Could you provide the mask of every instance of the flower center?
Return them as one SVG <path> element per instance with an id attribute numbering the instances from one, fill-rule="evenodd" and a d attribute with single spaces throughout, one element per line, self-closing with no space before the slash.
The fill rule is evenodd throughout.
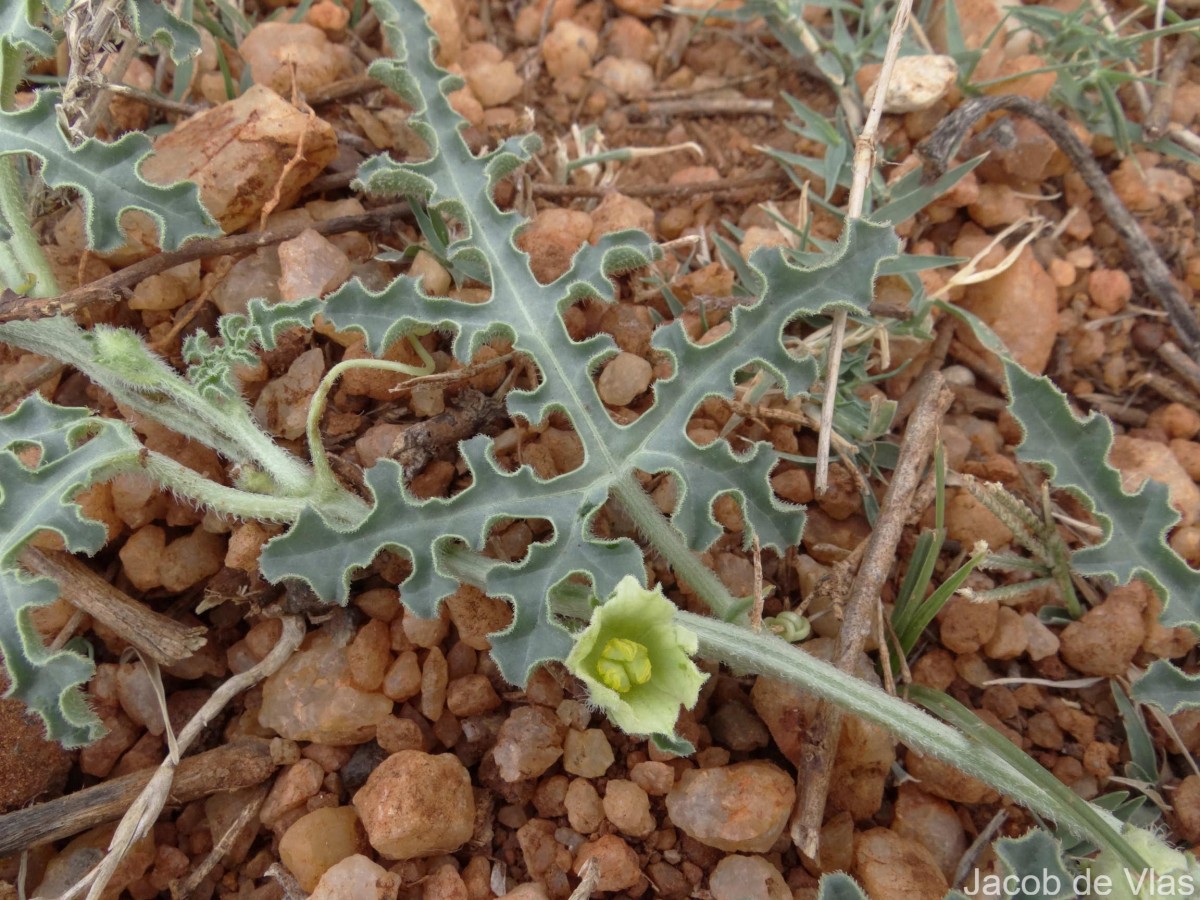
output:
<path id="1" fill-rule="evenodd" d="M 600 679 L 606 686 L 619 693 L 626 693 L 635 685 L 645 684 L 651 677 L 651 663 L 645 646 L 632 640 L 621 638 L 613 638 L 606 643 L 596 666 Z"/>

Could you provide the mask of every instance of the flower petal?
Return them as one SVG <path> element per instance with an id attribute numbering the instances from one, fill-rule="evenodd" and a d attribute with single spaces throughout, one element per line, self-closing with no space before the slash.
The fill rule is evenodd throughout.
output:
<path id="1" fill-rule="evenodd" d="M 698 669 L 690 657 L 699 648 L 696 635 L 675 623 L 676 608 L 662 593 L 660 587 L 649 591 L 631 577 L 625 577 L 618 585 L 612 596 L 594 611 L 589 626 L 576 637 L 575 645 L 565 662 L 568 669 L 580 678 L 587 687 L 592 701 L 607 714 L 613 724 L 630 734 L 672 734 L 680 706 L 694 707 L 707 676 Z M 614 640 L 634 642 L 644 647 L 650 662 L 650 678 L 644 683 L 631 685 L 623 692 L 615 691 L 603 682 L 598 669 L 604 649 Z"/>

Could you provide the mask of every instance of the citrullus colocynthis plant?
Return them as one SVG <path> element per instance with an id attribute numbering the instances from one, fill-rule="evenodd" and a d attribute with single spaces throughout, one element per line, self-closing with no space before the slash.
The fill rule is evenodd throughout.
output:
<path id="1" fill-rule="evenodd" d="M 707 678 L 691 659 L 698 649 L 697 636 L 676 622 L 677 609 L 656 586 L 652 591 L 641 586 L 633 576 L 622 578 L 612 595 L 594 610 L 588 627 L 577 635 L 574 646 L 565 662 L 568 669 L 586 684 L 591 700 L 618 727 L 629 734 L 648 735 L 673 748 L 680 743 L 674 736 L 674 727 L 681 705 L 690 709 L 698 700 L 700 688 Z"/>

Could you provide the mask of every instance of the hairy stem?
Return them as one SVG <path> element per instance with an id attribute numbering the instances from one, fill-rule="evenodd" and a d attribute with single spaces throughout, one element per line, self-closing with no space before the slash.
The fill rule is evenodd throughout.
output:
<path id="1" fill-rule="evenodd" d="M 345 360 L 332 367 L 320 383 L 310 402 L 306 423 L 306 435 L 317 491 L 341 490 L 325 454 L 320 434 L 320 424 L 329 392 L 340 377 L 347 372 L 356 369 L 372 369 L 396 372 L 414 377 L 432 374 L 435 369 L 435 361 L 413 333 L 407 338 L 422 361 L 422 367 L 397 362 L 365 358 Z"/>
<path id="2" fill-rule="evenodd" d="M 209 400 L 182 378 L 171 378 L 159 382 L 159 394 L 127 389 L 118 382 L 103 384 L 117 398 L 133 409 L 215 450 L 238 464 L 260 469 L 269 475 L 281 495 L 297 498 L 312 497 L 314 485 L 312 471 L 305 463 L 280 446 L 258 426 L 249 410 L 240 398 L 229 398 L 219 405 Z M 91 370 L 93 380 L 100 380 L 98 371 Z"/>
<path id="3" fill-rule="evenodd" d="M 295 497 L 313 497 L 312 471 L 307 465 L 280 446 L 267 434 L 260 429 L 243 401 L 239 397 L 224 404 L 221 431 L 224 437 L 236 447 L 238 455 L 230 457 L 243 464 L 253 464 L 268 473 L 284 494 Z M 212 416 L 213 406 L 187 384 L 187 390 L 174 395 L 183 411 L 193 410 L 198 419 L 202 416 L 208 418 Z"/>
<path id="4" fill-rule="evenodd" d="M 746 607 L 745 602 L 733 597 L 724 585 L 687 545 L 680 533 L 659 510 L 637 481 L 632 471 L 627 471 L 613 482 L 611 489 L 613 495 L 649 542 L 671 565 L 677 575 L 685 580 L 698 597 L 705 602 L 717 617 L 726 621 L 740 617 Z"/>
<path id="5" fill-rule="evenodd" d="M 36 297 L 49 297 L 58 294 L 57 281 L 29 223 L 14 156 L 0 158 L 0 232 L 8 232 L 4 240 L 5 258 L 11 253 L 11 261 L 0 272 L 6 286 L 13 291 Z"/>
<path id="6" fill-rule="evenodd" d="M 1095 841 L 1127 858 L 1125 842 L 1118 835 L 1119 824 L 1110 814 L 1089 804 L 1077 808 L 1041 778 L 1026 774 L 978 737 L 971 737 L 935 719 L 911 705 L 816 658 L 767 633 L 753 634 L 742 628 L 680 610 L 679 622 L 699 637 L 700 655 L 742 671 L 752 671 L 799 687 L 893 733 L 907 746 L 939 759 L 1001 791 L 1037 813 L 1048 816 L 1077 835 Z"/>
<path id="7" fill-rule="evenodd" d="M 240 518 L 284 522 L 293 522 L 308 504 L 304 499 L 248 492 L 216 483 L 197 472 L 160 453 L 145 450 L 131 452 L 111 460 L 94 474 L 93 483 L 99 483 L 121 474 L 139 472 L 148 476 L 157 483 L 192 502 L 228 515 Z"/>
<path id="8" fill-rule="evenodd" d="M 997 743 L 988 740 L 991 729 L 983 721 L 964 722 L 962 731 L 933 718 L 916 707 L 797 648 L 768 632 L 753 633 L 745 627 L 679 610 L 678 622 L 699 637 L 699 655 L 738 670 L 764 675 L 798 687 L 892 733 L 906 745 L 964 771 L 1078 835 L 1113 849 L 1132 865 L 1135 861 L 1118 832 L 1120 824 L 1106 811 L 1059 791 L 1052 775 L 1023 765 L 1000 746 L 1007 740 L 996 734 Z M 500 563 L 460 547 L 439 554 L 439 565 L 464 582 L 486 590 L 487 571 Z M 586 621 L 592 614 L 594 601 L 587 587 L 564 583 L 552 593 L 550 604 L 557 615 Z M 934 692 L 924 691 L 919 700 L 932 705 Z"/>

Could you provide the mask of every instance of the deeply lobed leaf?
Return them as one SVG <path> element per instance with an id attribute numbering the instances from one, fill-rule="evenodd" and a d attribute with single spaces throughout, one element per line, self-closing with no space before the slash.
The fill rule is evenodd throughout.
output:
<path id="1" fill-rule="evenodd" d="M 535 424 L 554 411 L 568 416 L 586 451 L 581 467 L 543 482 L 528 467 L 506 474 L 496 465 L 489 438 L 480 436 L 460 445 L 474 482 L 452 499 L 418 502 L 407 493 L 398 464 L 383 460 L 366 474 L 375 509 L 351 530 L 328 522 L 315 510 L 302 515 L 292 530 L 267 545 L 260 561 L 266 578 L 301 578 L 327 601 L 347 602 L 350 575 L 386 547 L 404 551 L 414 571 L 403 587 L 403 601 L 420 616 L 432 616 L 440 600 L 458 586 L 440 562 L 458 541 L 480 549 L 491 525 L 501 518 L 541 517 L 553 525 L 553 539 L 533 546 L 523 562 L 497 566 L 488 577 L 488 592 L 513 600 L 512 627 L 493 638 L 493 655 L 506 677 L 519 684 L 541 660 L 565 658 L 571 639 L 551 618 L 546 595 L 563 580 L 581 571 L 593 580 L 597 594 L 606 597 L 626 574 L 644 578 L 643 554 L 631 540 L 600 541 L 589 524 L 617 481 L 635 470 L 674 472 L 682 485 L 673 519 L 695 551 L 705 550 L 720 533 L 711 505 L 720 494 L 733 494 L 742 506 L 749 535 L 782 550 L 798 541 L 804 514 L 775 498 L 767 479 L 776 459 L 769 445 L 757 445 L 739 456 L 724 441 L 702 448 L 686 437 L 686 423 L 705 396 L 732 392 L 737 371 L 756 365 L 766 367 L 791 393 L 808 389 L 817 374 L 813 360 L 794 358 L 784 345 L 784 328 L 797 316 L 818 314 L 836 307 L 865 312 L 880 262 L 898 251 L 892 231 L 860 221 L 851 226 L 836 251 L 819 267 L 805 271 L 788 264 L 778 250 L 759 252 L 752 261 L 760 288 L 756 302 L 732 313 L 732 333 L 704 347 L 691 343 L 678 323 L 659 328 L 653 346 L 670 357 L 675 374 L 655 384 L 656 403 L 632 425 L 620 426 L 606 413 L 592 375 L 618 348 L 607 334 L 573 342 L 560 314 L 584 296 L 608 303 L 615 299 L 611 276 L 649 262 L 658 252 L 649 236 L 636 231 L 610 235 L 578 252 L 567 272 L 550 284 L 539 284 L 514 239 L 526 222 L 516 213 L 502 211 L 490 200 L 497 181 L 531 156 L 536 138 L 511 139 L 479 158 L 472 155 L 460 133 L 464 125 L 445 95 L 460 82 L 434 65 L 430 31 L 415 0 L 377 0 L 374 4 L 396 58 L 374 63 L 371 74 L 407 100 L 415 110 L 409 121 L 430 149 L 429 159 L 409 164 L 378 156 L 361 166 L 357 186 L 379 196 L 409 195 L 462 226 L 466 234 L 448 246 L 450 257 L 465 256 L 487 267 L 491 299 L 474 304 L 424 294 L 416 280 L 402 274 L 383 292 L 371 293 L 355 280 L 324 300 L 287 305 L 251 304 L 250 317 L 268 347 L 283 328 L 308 323 L 317 312 L 339 329 L 360 331 L 375 354 L 423 324 L 453 334 L 453 352 L 464 362 L 488 339 L 503 334 L 534 361 L 543 379 L 535 389 L 508 393 L 508 412 Z"/>
<path id="2" fill-rule="evenodd" d="M 110 252 L 122 247 L 125 237 L 119 221 L 126 210 L 141 210 L 157 223 L 163 249 L 174 250 L 191 237 L 218 234 L 220 230 L 201 204 L 196 184 L 181 182 L 167 186 L 149 183 L 138 173 L 141 162 L 152 150 L 150 139 L 142 133 L 128 133 L 112 144 L 89 138 L 77 146 L 70 145 L 57 122 L 55 109 L 57 91 L 40 90 L 33 105 L 16 112 L 0 111 L 0 156 L 29 153 L 43 162 L 41 176 L 48 186 L 55 188 L 71 188 L 78 191 L 84 208 L 89 247 L 100 252 Z"/>
<path id="3" fill-rule="evenodd" d="M 41 0 L 10 0 L 0 5 L 0 45 L 6 44 L 11 47 L 29 51 L 40 57 L 54 55 L 55 43 L 49 32 L 40 27 L 43 14 L 43 5 Z"/>
<path id="4" fill-rule="evenodd" d="M 1142 677 L 1133 683 L 1131 694 L 1132 699 L 1138 702 L 1151 704 L 1172 715 L 1184 710 L 1200 708 L 1200 674 L 1188 675 L 1168 661 L 1160 659 L 1153 662 Z"/>
<path id="5" fill-rule="evenodd" d="M 167 47 L 172 60 L 177 66 L 201 52 L 200 34 L 195 27 L 172 13 L 166 5 L 152 0 L 126 0 L 125 12 L 135 32 L 143 43 L 158 43 Z"/>
<path id="6" fill-rule="evenodd" d="M 1167 486 L 1148 480 L 1134 495 L 1124 492 L 1120 474 L 1107 461 L 1114 435 L 1109 420 L 1094 413 L 1080 420 L 1070 409 L 1065 396 L 1046 378 L 1033 376 L 1008 358 L 1003 359 L 1009 385 L 1010 409 L 1025 433 L 1016 451 L 1023 458 L 1045 468 L 1057 487 L 1068 490 L 1096 515 L 1104 532 L 1101 542 L 1073 552 L 1071 567 L 1083 575 L 1114 577 L 1123 584 L 1138 576 L 1152 585 L 1164 603 L 1161 618 L 1163 625 L 1200 627 L 1200 573 L 1190 568 L 1165 542 L 1165 534 L 1180 518 L 1169 502 Z"/>
<path id="7" fill-rule="evenodd" d="M 94 667 L 85 657 L 68 650 L 47 650 L 31 621 L 32 611 L 57 599 L 60 590 L 51 579 L 27 577 L 18 566 L 19 552 L 41 531 L 57 532 L 68 551 L 92 553 L 105 544 L 105 526 L 83 517 L 73 499 L 79 490 L 95 482 L 106 466 L 141 447 L 124 423 L 93 417 L 87 409 L 67 409 L 51 405 L 35 394 L 7 416 L 0 417 L 0 648 L 11 680 L 8 695 L 20 699 L 44 720 L 48 737 L 70 747 L 88 743 L 101 735 L 101 723 L 85 702 L 78 686 L 90 679 Z M 37 462 L 27 463 L 17 454 L 36 450 Z"/>

